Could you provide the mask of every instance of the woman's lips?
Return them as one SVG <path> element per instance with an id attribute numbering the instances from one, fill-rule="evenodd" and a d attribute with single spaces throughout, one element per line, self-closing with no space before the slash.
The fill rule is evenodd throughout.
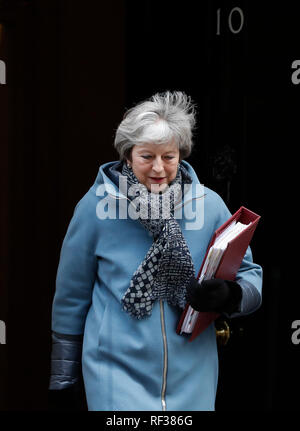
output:
<path id="1" fill-rule="evenodd" d="M 164 182 L 162 181 L 166 178 L 164 177 L 149 177 L 151 181 L 156 182 L 154 183 L 159 183 Z"/>

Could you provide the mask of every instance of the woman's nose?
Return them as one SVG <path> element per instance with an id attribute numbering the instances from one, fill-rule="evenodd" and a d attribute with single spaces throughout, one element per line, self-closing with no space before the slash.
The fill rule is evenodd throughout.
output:
<path id="1" fill-rule="evenodd" d="M 153 162 L 152 169 L 157 172 L 161 172 L 163 169 L 163 162 L 161 158 L 160 157 L 156 157 L 158 158 L 155 158 Z"/>

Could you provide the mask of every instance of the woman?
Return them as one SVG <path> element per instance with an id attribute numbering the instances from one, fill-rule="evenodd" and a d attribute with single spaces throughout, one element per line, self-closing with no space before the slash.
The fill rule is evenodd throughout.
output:
<path id="1" fill-rule="evenodd" d="M 195 279 L 212 235 L 231 215 L 221 198 L 213 191 L 201 185 L 191 165 L 183 160 L 190 155 L 192 146 L 192 132 L 195 125 L 195 109 L 189 97 L 180 92 L 165 92 L 139 104 L 127 112 L 116 132 L 115 147 L 120 155 L 120 161 L 101 165 L 95 183 L 77 205 L 62 246 L 54 300 L 52 328 L 53 332 L 51 390 L 60 390 L 77 385 L 80 368 L 82 344 L 82 368 L 87 401 L 89 410 L 214 410 L 218 373 L 218 360 L 214 324 L 210 326 L 190 344 L 187 337 L 178 335 L 175 330 L 187 300 L 197 310 L 219 312 L 237 316 L 252 312 L 261 305 L 262 268 L 253 263 L 250 248 L 246 252 L 235 282 L 220 280 L 205 281 L 199 286 Z"/>

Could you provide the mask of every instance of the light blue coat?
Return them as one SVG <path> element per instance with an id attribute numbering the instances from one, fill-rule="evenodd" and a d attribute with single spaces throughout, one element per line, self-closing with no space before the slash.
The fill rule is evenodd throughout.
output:
<path id="1" fill-rule="evenodd" d="M 214 410 L 218 376 L 218 361 L 215 329 L 213 323 L 191 343 L 186 336 L 180 336 L 175 332 L 182 311 L 165 302 L 156 300 L 151 317 L 138 321 L 121 309 L 121 299 L 128 288 L 132 275 L 144 258 L 152 243 L 152 238 L 139 221 L 124 216 L 128 203 L 112 179 L 109 169 L 116 161 L 101 166 L 94 184 L 77 205 L 62 246 L 53 307 L 52 330 L 62 334 L 84 334 L 82 360 L 84 382 L 89 410 Z M 211 190 L 200 185 L 198 178 L 190 164 L 182 162 L 193 179 L 192 187 L 185 193 L 183 205 L 178 205 L 175 213 L 190 250 L 197 275 L 212 235 L 231 215 L 220 196 Z M 253 262 L 249 247 L 236 278 L 243 290 L 241 314 L 248 314 L 258 308 L 261 302 L 262 268 Z"/>

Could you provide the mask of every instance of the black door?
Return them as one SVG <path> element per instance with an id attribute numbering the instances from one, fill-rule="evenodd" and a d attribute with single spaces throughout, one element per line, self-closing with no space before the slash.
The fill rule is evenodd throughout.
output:
<path id="1" fill-rule="evenodd" d="M 115 2 L 80 2 L 68 0 L 0 0 L 0 59 L 6 63 L 6 84 L 0 69 L 1 233 L 1 278 L 0 321 L 7 323 L 7 345 L 0 344 L 0 410 L 34 410 L 47 408 L 47 391 L 49 372 L 51 304 L 61 243 L 75 205 L 94 180 L 99 164 L 116 158 L 112 144 L 114 130 L 121 119 L 124 109 L 158 91 L 183 90 L 198 104 L 198 125 L 195 135 L 195 148 L 190 160 L 202 183 L 218 192 L 234 213 L 242 204 L 262 216 L 252 242 L 253 259 L 264 267 L 263 306 L 253 314 L 230 322 L 232 334 L 227 346 L 219 347 L 220 373 L 216 410 L 297 410 L 297 394 L 300 383 L 298 368 L 300 357 L 300 297 L 297 277 L 298 257 L 298 135 L 300 83 L 300 55 L 298 39 L 299 8 L 291 0 L 275 5 L 270 2 L 202 0 L 198 1 L 119 0 Z"/>

